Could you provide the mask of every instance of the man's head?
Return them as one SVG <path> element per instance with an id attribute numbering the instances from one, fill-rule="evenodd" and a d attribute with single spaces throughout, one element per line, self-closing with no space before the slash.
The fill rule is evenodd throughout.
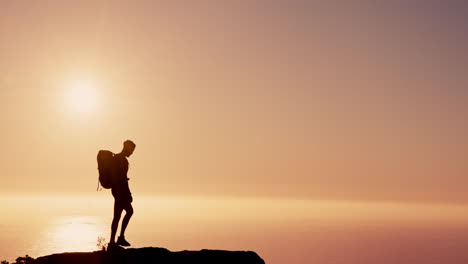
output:
<path id="1" fill-rule="evenodd" d="M 125 140 L 123 144 L 123 148 L 122 153 L 127 157 L 129 157 L 133 153 L 136 146 L 134 142 L 130 140 Z"/>

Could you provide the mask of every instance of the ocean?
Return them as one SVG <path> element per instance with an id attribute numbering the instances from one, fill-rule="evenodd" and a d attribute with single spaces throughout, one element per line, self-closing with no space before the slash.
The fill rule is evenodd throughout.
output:
<path id="1" fill-rule="evenodd" d="M 269 264 L 325 264 L 418 263 L 468 263 L 468 205 L 421 204 L 372 202 L 301 200 L 287 199 L 266 199 L 238 198 L 134 196 L 134 212 L 125 236 L 133 247 L 163 247 L 173 251 L 206 249 L 253 250 Z M 64 252 L 82 252 L 98 250 L 98 239 L 109 239 L 112 218 L 113 200 L 110 194 L 105 191 L 88 195 L 0 195 L 1 218 L 0 223 L 0 260 L 12 261 L 19 256 L 29 255 L 35 258 L 45 255 Z"/>

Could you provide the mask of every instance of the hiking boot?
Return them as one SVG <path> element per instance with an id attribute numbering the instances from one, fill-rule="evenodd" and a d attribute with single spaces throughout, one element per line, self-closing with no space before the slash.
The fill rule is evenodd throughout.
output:
<path id="1" fill-rule="evenodd" d="M 126 247 L 131 246 L 131 245 L 128 241 L 127 242 L 123 236 L 119 236 L 116 244 L 121 246 L 125 246 Z"/>
<path id="2" fill-rule="evenodd" d="M 114 242 L 113 243 L 109 243 L 107 249 L 107 251 L 122 250 L 124 250 L 124 248 L 118 245 Z"/>

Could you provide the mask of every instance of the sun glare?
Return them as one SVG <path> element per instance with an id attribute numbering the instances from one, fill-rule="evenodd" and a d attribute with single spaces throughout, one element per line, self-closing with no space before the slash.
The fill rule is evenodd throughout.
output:
<path id="1" fill-rule="evenodd" d="M 105 233 L 106 227 L 102 221 L 95 217 L 77 216 L 72 216 L 68 217 L 63 217 L 56 219 L 51 226 L 45 233 L 45 237 L 44 238 L 54 251 L 58 252 L 75 251 L 90 251 L 96 249 L 96 245 L 97 237 L 101 236 Z"/>
<path id="2" fill-rule="evenodd" d="M 87 113 L 92 112 L 96 110 L 97 102 L 97 91 L 96 84 L 91 81 L 85 80 L 77 80 L 68 84 L 67 90 L 67 102 L 68 106 L 73 112 L 80 113 Z"/>

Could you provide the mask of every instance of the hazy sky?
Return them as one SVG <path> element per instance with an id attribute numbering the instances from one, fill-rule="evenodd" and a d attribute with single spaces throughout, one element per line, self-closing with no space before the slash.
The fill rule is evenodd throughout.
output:
<path id="1" fill-rule="evenodd" d="M 93 191 L 97 182 L 96 155 L 99 148 L 120 152 L 122 141 L 128 138 L 135 141 L 137 148 L 130 160 L 130 187 L 135 194 L 167 194 L 257 196 L 310 198 L 456 202 L 467 202 L 468 144 L 468 5 L 462 1 L 139 1 L 35 1 L 1 0 L 0 5 L 0 113 L 2 149 L 0 156 L 1 180 L 0 192 L 84 193 Z M 93 89 L 94 107 L 87 107 L 79 91 L 70 96 L 76 82 L 88 83 Z M 83 112 L 73 108 L 74 104 L 84 105 Z"/>

